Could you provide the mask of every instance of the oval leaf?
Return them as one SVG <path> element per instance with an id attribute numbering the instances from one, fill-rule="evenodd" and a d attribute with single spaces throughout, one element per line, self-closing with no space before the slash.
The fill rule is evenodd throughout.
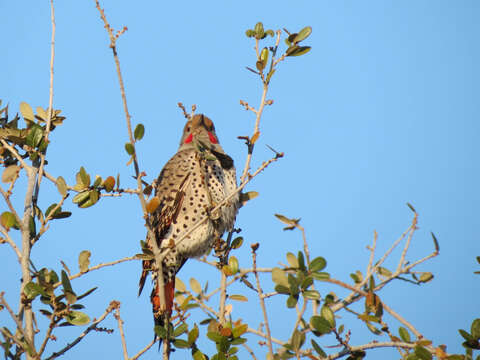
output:
<path id="1" fill-rule="evenodd" d="M 335 328 L 335 323 L 336 323 L 334 314 L 332 310 L 331 310 L 329 306 L 324 305 L 321 309 L 321 316 L 325 318 L 328 322 L 332 328 Z"/>
<path id="2" fill-rule="evenodd" d="M 63 177 L 61 176 L 59 176 L 56 181 L 56 185 L 58 190 L 61 195 L 65 197 L 67 193 L 67 185 Z"/>
<path id="3" fill-rule="evenodd" d="M 19 171 L 20 171 L 20 167 L 17 165 L 9 165 L 11 166 L 6 167 L 2 174 L 2 178 L 1 179 L 3 183 L 9 183 L 15 180 L 17 176 Z"/>
<path id="4" fill-rule="evenodd" d="M 309 269 L 310 271 L 315 272 L 323 270 L 326 266 L 327 262 L 326 261 L 323 257 L 316 257 L 315 259 L 310 262 Z"/>
<path id="5" fill-rule="evenodd" d="M 21 102 L 20 105 L 20 111 L 23 117 L 28 120 L 34 121 L 34 113 L 32 108 L 29 104 L 25 102 Z"/>
<path id="6" fill-rule="evenodd" d="M 84 272 L 88 271 L 88 268 L 90 264 L 90 260 L 91 252 L 87 250 L 83 250 L 79 255 L 78 261 L 80 270 L 80 272 L 84 273 Z"/>
<path id="7" fill-rule="evenodd" d="M 286 287 L 288 287 L 289 286 L 287 277 L 285 271 L 277 267 L 276 267 L 272 269 L 272 280 L 275 284 L 282 285 Z"/>
<path id="8" fill-rule="evenodd" d="M 304 40 L 305 39 L 311 34 L 312 30 L 313 29 L 309 26 L 308 26 L 304 28 L 296 35 L 294 40 L 292 41 L 296 43 L 297 43 Z"/>
<path id="9" fill-rule="evenodd" d="M 136 125 L 134 132 L 134 137 L 137 141 L 142 139 L 144 135 L 145 129 L 143 124 L 140 123 Z"/>
<path id="10" fill-rule="evenodd" d="M 233 294 L 234 295 L 229 295 L 229 299 L 238 301 L 247 302 L 248 300 L 248 298 L 243 295 Z"/>
<path id="11" fill-rule="evenodd" d="M 115 185 L 115 180 L 111 175 L 104 180 L 103 185 L 104 186 L 106 191 L 109 192 L 111 192 L 113 189 Z"/>
<path id="12" fill-rule="evenodd" d="M 133 155 L 134 153 L 134 146 L 129 142 L 125 144 L 125 148 L 126 152 L 130 155 Z"/>
<path id="13" fill-rule="evenodd" d="M 289 252 L 286 255 L 287 260 L 290 266 L 295 269 L 299 267 L 299 264 L 297 258 L 293 253 Z"/>
<path id="14" fill-rule="evenodd" d="M 198 294 L 199 294 L 203 291 L 202 290 L 200 283 L 194 278 L 191 278 L 190 281 L 190 286 L 193 291 Z"/>
<path id="15" fill-rule="evenodd" d="M 77 311 L 70 311 L 66 317 L 67 322 L 73 325 L 75 325 L 79 326 L 88 324 L 90 321 L 89 316 L 81 312 Z"/>

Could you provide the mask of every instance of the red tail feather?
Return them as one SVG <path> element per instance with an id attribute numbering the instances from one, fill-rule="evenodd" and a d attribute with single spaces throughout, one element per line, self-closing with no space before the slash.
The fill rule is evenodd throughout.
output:
<path id="1" fill-rule="evenodd" d="M 158 292 L 158 281 L 156 284 L 152 292 L 151 296 L 151 300 L 154 317 L 155 323 L 157 325 L 164 325 L 165 314 L 168 314 L 169 318 L 172 312 L 174 295 L 175 284 L 175 280 L 170 280 L 164 284 L 164 288 L 165 296 L 166 307 L 165 311 L 161 311 L 161 303 L 160 298 Z"/>

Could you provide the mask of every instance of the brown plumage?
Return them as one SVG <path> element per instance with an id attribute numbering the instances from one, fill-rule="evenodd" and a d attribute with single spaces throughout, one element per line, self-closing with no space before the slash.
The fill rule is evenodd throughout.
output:
<path id="1" fill-rule="evenodd" d="M 213 247 L 214 241 L 226 231 L 232 229 L 239 204 L 239 194 L 234 195 L 216 214 L 209 213 L 213 208 L 237 189 L 235 168 L 232 160 L 223 150 L 218 141 L 212 120 L 203 115 L 195 115 L 186 123 L 177 153 L 166 164 L 154 184 L 155 194 L 160 200 L 160 205 L 149 218 L 154 238 L 147 236 L 146 244 L 150 249 L 155 238 L 160 249 L 172 248 L 162 262 L 166 302 L 166 310 L 161 312 L 154 260 L 143 260 L 143 269 L 139 284 L 139 296 L 142 291 L 148 272 L 152 271 L 154 282 L 151 298 L 155 323 L 163 324 L 166 316 L 171 314 L 174 292 L 175 276 L 187 259 L 204 255 Z M 188 236 L 181 241 L 181 236 L 205 216 L 209 217 Z"/>

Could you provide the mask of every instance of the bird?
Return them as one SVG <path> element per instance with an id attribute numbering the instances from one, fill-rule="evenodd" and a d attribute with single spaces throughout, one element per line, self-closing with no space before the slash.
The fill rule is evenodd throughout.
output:
<path id="1" fill-rule="evenodd" d="M 199 257 L 208 253 L 225 232 L 233 229 L 240 202 L 237 187 L 236 171 L 233 159 L 225 153 L 219 142 L 212 120 L 203 114 L 197 114 L 190 117 L 185 125 L 178 150 L 163 168 L 152 186 L 159 201 L 159 206 L 146 218 L 151 231 L 147 233 L 145 247 L 151 251 L 154 240 L 161 251 L 168 251 L 162 262 L 164 291 L 166 307 L 162 309 L 159 294 L 159 281 L 154 260 L 143 260 L 138 295 L 142 293 L 147 275 L 151 271 L 154 285 L 150 297 L 155 325 L 165 326 L 172 312 L 175 284 L 175 276 L 188 259 Z M 222 206 L 213 213 L 212 209 L 223 202 Z M 206 217 L 208 218 L 195 228 L 196 223 Z M 189 236 L 182 235 L 190 231 Z"/>

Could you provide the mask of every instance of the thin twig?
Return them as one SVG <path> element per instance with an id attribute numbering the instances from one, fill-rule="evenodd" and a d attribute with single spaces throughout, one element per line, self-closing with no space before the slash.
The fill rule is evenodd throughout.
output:
<path id="1" fill-rule="evenodd" d="M 51 129 L 51 124 L 53 108 L 53 99 L 54 89 L 53 85 L 54 81 L 54 70 L 55 48 L 55 36 L 56 32 L 55 15 L 55 11 L 54 7 L 53 0 L 50 0 L 51 16 L 52 31 L 51 35 L 50 60 L 50 72 L 49 95 L 49 106 L 47 112 L 47 120 L 44 140 L 47 145 L 49 142 L 49 136 Z M 44 175 L 45 157 L 47 149 L 45 149 L 45 152 L 40 154 L 40 161 L 41 161 L 39 169 L 38 174 L 35 193 L 35 204 L 38 199 L 38 194 L 40 187 L 43 175 Z"/>
<path id="2" fill-rule="evenodd" d="M 124 331 L 123 328 L 123 321 L 120 316 L 120 306 L 118 306 L 115 310 L 114 316 L 117 321 L 120 335 L 122 344 L 122 347 L 124 360 L 128 360 L 129 359 L 127 349 Z"/>
<path id="3" fill-rule="evenodd" d="M 263 295 L 263 291 L 260 284 L 260 280 L 258 274 L 256 270 L 256 251 L 258 248 L 258 244 L 254 244 L 252 247 L 252 263 L 256 280 L 258 295 L 261 307 L 263 314 L 264 322 L 267 335 L 267 341 L 270 355 L 273 359 L 273 350 L 272 341 L 268 317 L 265 304 L 265 300 L 262 295 Z"/>
<path id="4" fill-rule="evenodd" d="M 153 340 L 146 346 L 135 355 L 134 356 L 129 359 L 131 360 L 135 360 L 137 359 L 152 347 L 152 346 L 160 339 L 156 338 Z"/>
<path id="5" fill-rule="evenodd" d="M 395 347 L 408 348 L 413 349 L 416 345 L 415 343 L 397 342 L 379 342 L 373 341 L 363 345 L 355 346 L 351 346 L 350 349 L 351 352 L 355 352 L 370 349 L 388 347 Z M 332 360 L 337 359 L 343 357 L 347 355 L 344 350 L 337 353 L 333 354 L 321 359 Z"/>
<path id="6" fill-rule="evenodd" d="M 132 357 L 131 356 L 130 360 L 135 360 L 137 359 L 143 354 L 147 351 L 159 340 L 157 336 L 154 340 L 153 340 L 145 347 Z"/>
<path id="7" fill-rule="evenodd" d="M 52 353 L 46 360 L 51 360 L 56 358 L 62 355 L 79 343 L 88 333 L 96 328 L 98 324 L 104 320 L 107 316 L 110 313 L 119 306 L 120 303 L 116 301 L 112 301 L 107 308 L 103 314 L 96 320 L 76 338 L 72 343 L 68 344 L 64 348 L 57 352 Z"/>
<path id="8" fill-rule="evenodd" d="M 32 350 L 35 353 L 35 349 L 23 329 L 22 324 L 20 320 L 15 314 L 12 309 L 7 302 L 4 297 L 5 292 L 0 292 L 0 304 L 2 304 L 7 310 L 11 317 L 14 321 L 16 325 L 18 330 L 22 335 L 24 337 L 27 344 Z"/>
<path id="9" fill-rule="evenodd" d="M 106 263 L 102 263 L 88 268 L 86 271 L 82 272 L 69 276 L 69 279 L 72 280 L 80 277 L 92 271 L 100 269 L 104 267 L 111 266 L 124 262 L 128 261 L 137 260 L 141 260 L 134 255 L 134 256 L 132 256 L 121 259 Z M 61 282 L 58 282 L 52 286 L 56 288 L 61 285 Z"/>
<path id="10" fill-rule="evenodd" d="M 5 242 L 7 242 L 12 248 L 15 252 L 17 256 L 18 261 L 21 262 L 21 257 L 22 257 L 21 253 L 19 249 L 6 230 L 3 226 L 0 226 L 0 231 L 4 236 Z"/>

